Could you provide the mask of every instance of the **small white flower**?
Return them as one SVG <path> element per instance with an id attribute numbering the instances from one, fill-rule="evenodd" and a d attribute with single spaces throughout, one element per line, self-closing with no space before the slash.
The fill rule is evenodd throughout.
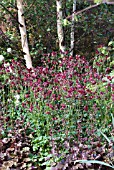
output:
<path id="1" fill-rule="evenodd" d="M 4 59 L 4 56 L 2 55 L 0 55 L 0 61 L 1 63 Z"/>
<path id="2" fill-rule="evenodd" d="M 10 65 L 9 61 L 8 63 L 4 63 L 4 67 L 6 68 L 10 66 Z"/>
<path id="3" fill-rule="evenodd" d="M 10 66 L 10 65 L 9 61 L 8 63 L 4 63 L 4 67 L 9 69 L 10 73 L 14 73 L 13 72 Z"/>
<path id="4" fill-rule="evenodd" d="M 7 48 L 7 52 L 10 53 L 12 52 L 12 49 L 11 48 Z"/>
<path id="5" fill-rule="evenodd" d="M 20 94 L 19 96 L 18 94 L 14 96 L 16 100 L 19 100 L 20 98 Z"/>
<path id="6" fill-rule="evenodd" d="M 15 104 L 18 105 L 20 101 L 19 102 L 20 96 L 21 95 L 16 94 L 18 95 L 16 95 L 13 97 L 17 100 L 15 100 Z"/>

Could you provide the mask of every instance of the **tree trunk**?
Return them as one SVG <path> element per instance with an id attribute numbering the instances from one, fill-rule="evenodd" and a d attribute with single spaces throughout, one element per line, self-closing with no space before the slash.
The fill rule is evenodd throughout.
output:
<path id="1" fill-rule="evenodd" d="M 74 26 L 75 22 L 75 16 L 74 12 L 76 11 L 76 0 L 73 0 L 73 10 L 72 19 L 71 32 L 71 40 L 70 49 L 71 53 L 70 51 L 71 56 L 73 56 L 74 48 L 74 42 L 75 38 L 74 29 L 75 24 Z"/>
<path id="2" fill-rule="evenodd" d="M 32 68 L 32 62 L 30 54 L 29 49 L 27 38 L 27 34 L 26 29 L 24 17 L 23 6 L 22 4 L 23 0 L 17 0 L 18 15 L 19 29 L 20 29 L 21 39 L 22 47 L 23 51 L 25 54 L 24 53 L 24 57 L 26 64 L 27 68 Z"/>
<path id="3" fill-rule="evenodd" d="M 64 43 L 65 45 L 64 38 L 64 32 L 62 23 L 63 19 L 62 4 L 62 0 L 56 0 L 57 12 L 57 31 L 59 43 L 59 48 L 62 53 L 66 52 L 65 51 L 65 46 Z"/>

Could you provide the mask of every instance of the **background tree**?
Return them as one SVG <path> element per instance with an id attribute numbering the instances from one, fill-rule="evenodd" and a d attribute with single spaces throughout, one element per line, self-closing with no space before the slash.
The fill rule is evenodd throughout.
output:
<path id="1" fill-rule="evenodd" d="M 27 68 L 32 68 L 32 62 L 30 54 L 29 49 L 27 38 L 26 26 L 25 25 L 24 17 L 23 4 L 22 5 L 23 1 L 24 0 L 17 0 L 17 4 L 18 14 L 18 18 L 19 26 L 21 37 L 22 48 L 24 53 L 24 60 L 25 58 Z"/>
<path id="2" fill-rule="evenodd" d="M 71 53 L 69 54 L 73 55 L 74 48 L 75 34 L 74 36 L 75 32 L 75 29 L 74 31 L 75 27 L 75 16 L 74 12 L 76 12 L 76 0 L 73 0 L 73 11 L 71 12 L 73 12 L 72 16 L 71 29 L 71 40 L 70 49 Z"/>
<path id="3" fill-rule="evenodd" d="M 58 40 L 57 25 L 57 8 L 55 0 L 50 1 L 42 0 L 44 1 L 36 0 L 31 2 L 31 0 L 23 1 L 24 14 L 25 18 L 27 33 L 27 37 L 29 45 L 30 52 L 31 58 L 32 56 L 33 65 L 36 66 L 41 64 L 41 59 L 44 53 L 49 53 L 53 51 L 57 51 L 60 49 L 58 44 L 56 47 L 56 41 Z M 76 54 L 85 55 L 88 59 L 93 57 L 98 44 L 107 44 L 112 38 L 114 34 L 113 26 L 114 20 L 113 22 L 113 17 L 114 5 L 101 4 L 95 8 L 90 9 L 75 16 L 74 33 L 75 31 L 74 51 L 74 55 Z M 0 53 L 4 53 L 6 59 L 18 57 L 18 60 L 23 60 L 23 54 L 21 53 L 22 49 L 21 45 L 20 36 L 19 26 L 16 20 L 18 16 L 17 15 L 16 1 L 2 0 L 1 4 L 5 6 L 5 9 L 0 5 L 1 13 L 0 19 L 3 24 L 6 31 L 4 33 L 2 32 L 0 39 Z M 66 49 L 70 49 L 71 39 L 71 26 L 72 24 L 64 26 L 63 23 L 65 17 L 69 17 L 72 13 L 72 1 L 66 1 L 62 1 L 62 18 L 61 24 L 64 35 L 64 45 Z M 89 6 L 91 2 L 83 0 L 81 1 L 77 0 L 76 13 L 84 9 Z M 6 52 L 9 47 L 13 49 L 11 55 Z M 72 22 L 72 16 L 67 20 Z M 7 41 L 3 38 L 7 36 Z M 11 16 L 6 18 L 6 14 L 7 15 Z M 8 41 L 10 43 L 4 43 Z M 8 11 L 10 11 L 10 15 Z"/>
<path id="4" fill-rule="evenodd" d="M 60 51 L 64 53 L 65 51 L 65 45 L 64 36 L 63 23 L 62 24 L 63 20 L 63 16 L 62 5 L 62 0 L 56 0 L 57 12 L 57 31 L 59 43 L 59 47 Z"/>

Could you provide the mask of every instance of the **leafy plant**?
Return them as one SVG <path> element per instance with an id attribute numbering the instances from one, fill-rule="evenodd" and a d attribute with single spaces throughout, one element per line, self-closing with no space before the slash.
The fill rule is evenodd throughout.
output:
<path id="1" fill-rule="evenodd" d="M 93 130 L 93 124 L 94 126 L 94 131 L 101 127 L 105 127 L 109 125 L 111 121 L 109 113 L 112 113 L 113 109 L 113 100 L 112 96 L 113 92 L 113 83 L 104 85 L 103 90 L 99 87 L 99 83 L 103 83 L 102 77 L 105 76 L 106 73 L 99 72 L 98 69 L 94 69 L 84 57 L 77 56 L 73 57 L 65 55 L 62 59 L 60 55 L 54 52 L 49 55 L 42 57 L 42 66 L 38 66 L 35 70 L 34 68 L 35 75 L 33 75 L 32 70 L 26 68 L 20 63 L 14 60 L 13 60 L 11 64 L 3 64 L 0 72 L 3 78 L 1 91 L 1 95 L 5 97 L 2 98 L 2 103 L 4 116 L 9 117 L 12 125 L 14 120 L 19 119 L 23 115 L 25 120 L 24 126 L 29 123 L 31 127 L 32 132 L 31 141 L 33 147 L 33 151 L 38 153 L 36 155 L 38 164 L 42 166 L 49 163 L 58 161 L 58 158 L 62 159 L 65 153 L 68 153 L 69 149 L 75 139 L 80 141 L 81 136 L 83 138 L 89 137 L 86 129 Z M 97 89 L 93 91 L 90 87 L 90 85 L 97 86 Z M 8 89 L 7 94 L 5 88 L 6 84 Z M 68 141 L 68 147 L 66 147 L 65 142 Z M 48 161 L 46 161 L 49 154 L 50 157 Z M 111 107 L 108 107 L 110 101 Z"/>

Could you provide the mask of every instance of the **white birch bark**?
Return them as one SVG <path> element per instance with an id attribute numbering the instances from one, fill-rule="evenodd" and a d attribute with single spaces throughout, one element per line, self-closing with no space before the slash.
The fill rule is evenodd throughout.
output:
<path id="1" fill-rule="evenodd" d="M 71 38 L 70 51 L 71 51 L 70 54 L 72 57 L 74 50 L 74 43 L 75 37 L 73 36 L 75 36 L 74 32 L 74 28 L 75 24 L 74 26 L 75 22 L 75 16 L 74 12 L 76 11 L 76 0 L 73 0 L 73 11 L 72 18 L 71 31 Z"/>
<path id="2" fill-rule="evenodd" d="M 23 52 L 25 53 L 24 56 L 24 57 L 26 64 L 27 69 L 28 68 L 32 68 L 32 62 L 29 50 L 28 42 L 27 39 L 27 35 L 25 22 L 23 14 L 24 14 L 23 7 L 23 3 L 22 5 L 23 0 L 17 0 L 18 15 L 18 19 L 20 32 L 21 36 L 21 40 Z"/>
<path id="3" fill-rule="evenodd" d="M 56 0 L 57 12 L 57 31 L 59 43 L 59 48 L 61 52 L 62 50 L 63 54 L 65 52 L 64 37 L 64 32 L 62 23 L 63 19 L 62 4 L 62 0 Z"/>

